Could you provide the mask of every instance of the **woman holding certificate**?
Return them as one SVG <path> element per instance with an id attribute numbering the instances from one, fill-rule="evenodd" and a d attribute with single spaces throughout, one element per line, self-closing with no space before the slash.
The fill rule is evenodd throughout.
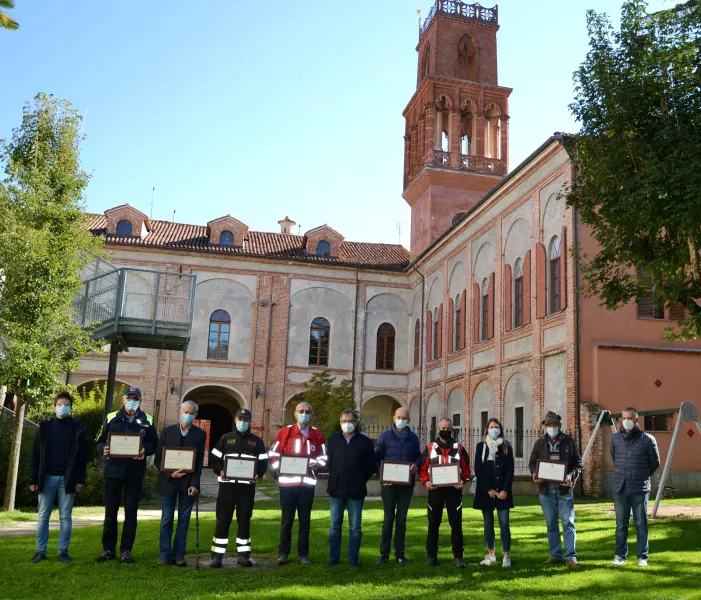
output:
<path id="1" fill-rule="evenodd" d="M 472 507 L 483 512 L 485 542 L 487 547 L 487 555 L 480 564 L 488 566 L 496 563 L 495 548 L 494 509 L 497 513 L 501 537 L 503 556 L 502 567 L 507 568 L 511 567 L 510 554 L 510 546 L 511 538 L 509 520 L 509 511 L 513 506 L 512 484 L 515 470 L 513 452 L 511 446 L 503 437 L 503 428 L 499 420 L 492 418 L 487 424 L 483 441 L 477 444 L 474 460 L 474 467 L 477 484 Z"/>

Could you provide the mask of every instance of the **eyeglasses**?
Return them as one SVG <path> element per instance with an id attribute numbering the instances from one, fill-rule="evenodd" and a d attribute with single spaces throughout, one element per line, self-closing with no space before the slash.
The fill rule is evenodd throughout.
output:
<path id="1" fill-rule="evenodd" d="M 311 415 L 312 413 L 312 411 L 310 410 L 298 410 L 297 413 L 300 414 L 307 414 Z"/>

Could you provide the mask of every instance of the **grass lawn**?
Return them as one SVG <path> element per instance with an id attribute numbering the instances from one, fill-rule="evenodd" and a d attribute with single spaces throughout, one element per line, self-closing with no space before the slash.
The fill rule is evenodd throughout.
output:
<path id="1" fill-rule="evenodd" d="M 466 497 L 464 514 L 465 552 L 468 569 L 459 570 L 452 566 L 447 515 L 442 526 L 440 564 L 437 568 L 425 568 L 426 501 L 414 498 L 407 535 L 407 553 L 413 564 L 404 568 L 394 563 L 376 568 L 383 509 L 379 501 L 366 502 L 363 517 L 363 538 L 360 569 L 354 570 L 345 563 L 345 544 L 341 565 L 327 569 L 328 499 L 317 499 L 313 513 L 310 556 L 314 564 L 304 568 L 293 562 L 281 569 L 273 564 L 277 553 L 280 511 L 277 502 L 261 502 L 256 505 L 252 529 L 253 557 L 269 566 L 255 570 L 231 569 L 216 571 L 163 567 L 158 564 L 158 521 L 145 521 L 139 524 L 133 565 L 95 564 L 93 559 L 101 552 L 101 527 L 74 529 L 71 552 L 75 562 L 64 566 L 55 561 L 57 533 L 51 533 L 48 560 L 38 565 L 27 564 L 34 551 L 34 537 L 0 538 L 0 598 L 23 599 L 27 598 L 176 599 L 184 598 L 215 599 L 243 598 L 250 600 L 269 598 L 359 600 L 363 599 L 476 598 L 534 599 L 549 596 L 601 599 L 701 598 L 701 521 L 697 518 L 658 519 L 650 524 L 651 560 L 648 569 L 639 569 L 632 560 L 629 566 L 610 568 L 614 547 L 614 518 L 606 512 L 613 509 L 611 501 L 577 503 L 578 555 L 585 570 L 573 574 L 563 566 L 545 566 L 540 563 L 548 556 L 544 524 L 537 498 L 517 498 L 518 508 L 512 512 L 512 569 L 504 570 L 499 566 L 488 568 L 477 565 L 484 553 L 481 513 L 471 509 L 471 498 Z M 200 517 L 200 538 L 202 555 L 207 563 L 215 516 L 210 513 Z M 194 514 L 188 542 L 188 552 L 194 552 Z M 235 522 L 229 535 L 234 547 Z"/>

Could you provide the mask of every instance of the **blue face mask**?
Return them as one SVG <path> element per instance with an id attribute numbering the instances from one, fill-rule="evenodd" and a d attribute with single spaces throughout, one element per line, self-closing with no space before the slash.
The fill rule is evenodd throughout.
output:
<path id="1" fill-rule="evenodd" d="M 297 423 L 302 426 L 306 425 L 310 422 L 311 416 L 310 414 L 302 413 L 301 413 L 297 415 Z"/>
<path id="2" fill-rule="evenodd" d="M 69 415 L 71 411 L 71 407 L 68 405 L 58 405 L 56 408 L 55 413 L 57 417 L 57 418 L 61 419 L 66 417 L 69 416 Z"/>
<path id="3" fill-rule="evenodd" d="M 401 430 L 405 429 L 407 426 L 407 420 L 405 419 L 398 419 L 395 423 L 396 427 Z"/>
<path id="4" fill-rule="evenodd" d="M 181 414 L 180 418 L 182 423 L 186 425 L 191 425 L 195 419 L 195 415 L 189 414 Z"/>
<path id="5" fill-rule="evenodd" d="M 499 428 L 490 428 L 488 431 L 489 436 L 493 439 L 497 439 L 501 433 Z"/>
<path id="6" fill-rule="evenodd" d="M 135 399 L 128 399 L 125 404 L 126 411 L 127 410 L 133 412 L 137 411 L 139 407 L 140 401 L 141 400 Z"/>
<path id="7" fill-rule="evenodd" d="M 241 433 L 248 431 L 249 427 L 249 423 L 244 421 L 241 421 L 237 420 L 236 422 L 236 426 L 237 430 Z"/>
<path id="8" fill-rule="evenodd" d="M 550 427 L 546 428 L 547 434 L 552 438 L 556 438 L 560 431 L 561 430 L 557 427 Z"/>

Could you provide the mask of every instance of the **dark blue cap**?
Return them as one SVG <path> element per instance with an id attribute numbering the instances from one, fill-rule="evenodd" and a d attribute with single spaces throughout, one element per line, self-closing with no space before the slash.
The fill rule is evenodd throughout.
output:
<path id="1" fill-rule="evenodd" d="M 142 397 L 142 393 L 140 389 L 132 386 L 132 387 L 127 388 L 124 393 L 124 395 L 128 397 L 131 396 L 135 396 L 139 398 L 140 400 Z"/>

